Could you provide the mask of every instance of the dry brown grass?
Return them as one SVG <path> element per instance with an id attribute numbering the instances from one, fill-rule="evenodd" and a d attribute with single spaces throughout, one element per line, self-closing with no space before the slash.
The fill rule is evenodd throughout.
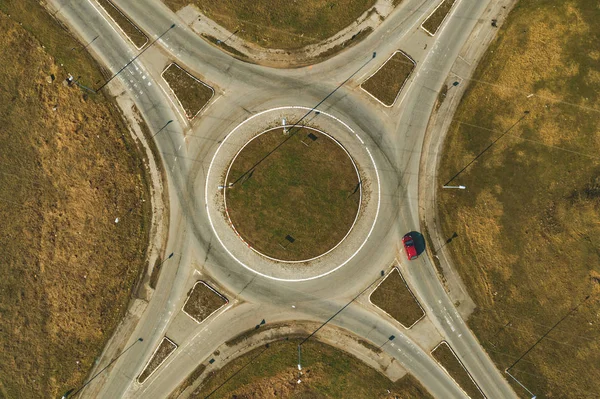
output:
<path id="1" fill-rule="evenodd" d="M 189 4 L 194 4 L 206 15 L 230 31 L 245 39 L 267 48 L 295 49 L 327 39 L 351 24 L 375 4 L 375 0 L 343 0 L 334 2 L 319 0 L 300 1 L 294 2 L 286 0 L 224 0 L 220 1 L 204 0 L 163 0 L 174 12 Z"/>
<path id="2" fill-rule="evenodd" d="M 228 363 L 223 369 L 211 373 L 198 389 L 194 391 L 190 398 L 204 398 L 212 392 L 210 398 L 219 399 L 231 398 L 246 399 L 254 398 L 269 399 L 281 398 L 308 399 L 322 399 L 329 398 L 352 399 L 378 398 L 393 399 L 397 397 L 405 399 L 432 399 L 431 395 L 412 376 L 407 375 L 395 383 L 354 357 L 323 343 L 316 341 L 309 341 L 302 345 L 303 372 L 301 384 L 297 384 L 298 372 L 296 365 L 297 361 L 297 346 L 299 341 L 290 339 L 271 343 L 268 348 L 258 348 Z"/>
<path id="3" fill-rule="evenodd" d="M 112 103 L 102 96 L 86 98 L 78 88 L 61 85 L 68 72 L 80 72 L 84 81 L 100 79 L 100 72 L 87 55 L 78 51 L 81 46 L 57 25 L 36 1 L 3 1 L 0 5 L 0 109 L 0 218 L 2 222 L 0 237 L 2 278 L 0 282 L 0 313 L 3 321 L 0 330 L 0 396 L 11 398 L 58 397 L 65 391 L 81 384 L 125 311 L 134 285 L 143 267 L 148 239 L 150 198 L 142 166 L 142 157 Z M 53 84 L 46 81 L 50 74 L 57 77 Z M 38 33 L 39 40 L 27 31 Z"/>
<path id="4" fill-rule="evenodd" d="M 164 79 L 173 91 L 183 107 L 188 119 L 194 118 L 206 105 L 210 100 L 214 93 L 213 89 L 193 76 L 176 64 L 172 62 L 165 70 L 162 75 Z"/>
<path id="5" fill-rule="evenodd" d="M 414 62 L 406 55 L 402 52 L 397 52 L 372 76 L 367 80 L 361 84 L 361 87 L 383 103 L 388 106 L 393 105 L 395 101 L 414 68 Z"/>
<path id="6" fill-rule="evenodd" d="M 442 342 L 432 353 L 433 356 L 456 382 L 467 394 L 472 399 L 485 398 L 475 384 L 462 364 L 457 358 L 446 342 Z"/>
<path id="7" fill-rule="evenodd" d="M 425 314 L 396 267 L 392 271 L 370 296 L 371 302 L 383 310 L 407 328 L 411 327 L 415 323 Z"/>
<path id="8" fill-rule="evenodd" d="M 232 164 L 228 178 L 228 183 L 236 182 L 234 186 L 226 189 L 226 205 L 233 225 L 246 242 L 262 253 L 278 259 L 295 261 L 309 259 L 327 252 L 341 241 L 351 228 L 358 212 L 360 193 L 358 189 L 359 178 L 350 158 L 338 144 L 325 135 L 303 128 L 295 128 L 284 136 L 281 129 L 272 130 L 255 138 L 241 151 Z M 317 138 L 314 142 L 306 136 L 312 134 Z M 294 239 L 293 244 L 285 239 L 288 235 Z"/>
<path id="9" fill-rule="evenodd" d="M 102 7 L 125 33 L 128 38 L 140 49 L 148 42 L 147 36 L 109 0 L 96 0 Z"/>
<path id="10" fill-rule="evenodd" d="M 452 7 L 456 0 L 443 0 L 443 2 L 422 24 L 423 28 L 433 35 L 437 34 L 437 31 L 450 11 Z"/>
<path id="11" fill-rule="evenodd" d="M 597 277 L 600 272 L 600 113 L 600 67 L 597 45 L 600 41 L 600 11 L 596 1 L 581 0 L 559 1 L 521 1 L 512 12 L 481 64 L 458 110 L 447 139 L 440 169 L 440 186 L 529 110 L 530 114 L 452 183 L 466 185 L 467 190 L 447 190 L 440 192 L 439 204 L 444 234 L 458 233 L 459 237 L 448 246 L 478 308 L 469 323 L 500 369 L 510 366 L 562 317 L 588 294 L 593 295 L 577 312 L 569 316 L 510 371 L 539 397 L 600 397 L 600 353 L 597 346 L 600 341 L 600 287 Z M 525 392 L 515 384 L 518 393 Z"/>
<path id="12" fill-rule="evenodd" d="M 178 346 L 166 337 L 163 338 L 158 348 L 143 371 L 138 378 L 139 383 L 144 383 L 145 381 L 162 363 Z"/>
<path id="13" fill-rule="evenodd" d="M 218 294 L 205 283 L 200 281 L 201 282 L 196 283 L 189 294 L 183 310 L 197 321 L 200 322 L 222 306 L 227 303 L 227 299 Z"/>

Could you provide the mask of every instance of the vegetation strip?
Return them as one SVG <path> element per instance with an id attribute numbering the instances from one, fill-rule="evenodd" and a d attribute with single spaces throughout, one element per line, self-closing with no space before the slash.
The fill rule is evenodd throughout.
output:
<path id="1" fill-rule="evenodd" d="M 139 49 L 143 48 L 148 41 L 148 37 L 128 18 L 109 0 L 96 0 L 100 5 L 110 16 L 125 34 L 134 44 Z"/>
<path id="2" fill-rule="evenodd" d="M 313 129 L 297 128 L 292 136 L 285 135 L 280 127 L 258 135 L 239 152 L 233 162 L 227 175 L 227 184 L 234 183 L 232 187 L 224 189 L 227 213 L 238 234 L 253 248 L 265 255 L 286 261 L 300 261 L 316 257 L 335 247 L 348 233 L 357 217 L 361 194 L 358 173 L 352 160 L 343 147 L 327 135 Z"/>
<path id="3" fill-rule="evenodd" d="M 331 37 L 353 23 L 375 4 L 375 0 L 342 0 L 334 2 L 324 2 L 312 0 L 297 2 L 293 2 L 285 0 L 224 0 L 220 1 L 204 0 L 163 0 L 175 12 L 192 3 L 207 16 L 236 35 L 265 48 L 294 49 L 317 43 Z"/>
<path id="4" fill-rule="evenodd" d="M 372 75 L 366 81 L 361 84 L 361 88 L 367 92 L 383 104 L 388 107 L 393 105 L 411 74 L 415 66 L 415 63 L 410 56 L 400 50 L 398 50 Z"/>
<path id="5" fill-rule="evenodd" d="M 194 286 L 189 293 L 183 308 L 183 311 L 199 323 L 223 306 L 228 303 L 227 299 L 203 281 L 199 281 L 194 284 Z"/>
<path id="6" fill-rule="evenodd" d="M 209 86 L 186 71 L 177 64 L 172 63 L 163 71 L 162 76 L 173 92 L 184 110 L 188 119 L 193 119 L 208 103 L 214 94 L 213 88 Z"/>
<path id="7" fill-rule="evenodd" d="M 160 366 L 173 352 L 178 347 L 175 343 L 165 336 L 161 341 L 160 345 L 159 345 L 145 368 L 141 374 L 139 375 L 138 380 L 140 383 L 144 383 Z"/>
<path id="8" fill-rule="evenodd" d="M 461 362 L 456 356 L 454 352 L 444 340 L 431 352 L 433 356 L 456 382 L 467 394 L 472 399 L 481 398 L 485 398 Z"/>
<path id="9" fill-rule="evenodd" d="M 221 48 L 225 51 L 238 58 L 243 60 L 247 60 L 248 57 L 243 53 L 239 51 L 235 48 L 220 40 L 219 40 L 213 36 L 205 34 L 202 34 L 202 37 L 206 39 L 208 41 Z"/>
<path id="10" fill-rule="evenodd" d="M 103 95 L 88 96 L 76 87 L 63 84 L 70 73 L 86 83 L 102 80 L 101 70 L 80 43 L 59 25 L 37 0 L 0 1 L 0 124 L 0 158 L 3 162 L 0 177 L 0 236 L 2 277 L 0 285 L 3 320 L 11 321 L 0 329 L 0 362 L 1 380 L 0 396 L 11 398 L 40 398 L 59 397 L 68 389 L 82 385 L 109 338 L 125 314 L 134 287 L 144 269 L 151 219 L 150 200 L 143 150 L 132 138 L 123 119 L 110 98 Z"/>
<path id="11" fill-rule="evenodd" d="M 456 0 L 443 0 L 440 4 L 426 20 L 422 23 L 421 27 L 428 33 L 432 36 L 436 34 L 438 29 L 446 18 Z"/>
<path id="12" fill-rule="evenodd" d="M 355 399 L 374 398 L 432 399 L 432 396 L 409 374 L 394 383 L 353 356 L 318 341 L 309 341 L 303 344 L 302 355 L 303 370 L 302 383 L 298 384 L 298 369 L 295 363 L 299 339 L 289 339 L 270 343 L 268 348 L 261 346 L 227 363 L 222 369 L 205 373 L 206 379 L 193 392 L 190 398 L 204 398 L 212 392 L 211 399 L 228 398 L 332 398 Z"/>
<path id="13" fill-rule="evenodd" d="M 372 292 L 369 299 L 373 304 L 381 309 L 395 319 L 406 328 L 410 328 L 425 315 L 424 311 L 406 283 L 398 268 L 394 267 L 379 286 Z"/>
<path id="14" fill-rule="evenodd" d="M 451 183 L 467 186 L 467 190 L 438 190 L 439 220 L 446 238 L 457 232 L 459 238 L 445 246 L 477 307 L 467 323 L 501 371 L 506 369 L 525 353 L 565 315 L 589 294 L 590 299 L 555 328 L 509 371 L 538 397 L 600 397 L 600 357 L 597 348 L 600 336 L 600 243 L 595 237 L 600 237 L 600 115 L 598 108 L 600 97 L 600 64 L 597 44 L 600 40 L 600 10 L 596 1 L 534 0 L 520 3 L 513 9 L 479 65 L 457 110 L 445 141 L 439 168 L 439 188 L 521 118 L 527 109 L 531 113 Z M 514 390 L 523 397 L 528 393 L 514 382 Z"/>

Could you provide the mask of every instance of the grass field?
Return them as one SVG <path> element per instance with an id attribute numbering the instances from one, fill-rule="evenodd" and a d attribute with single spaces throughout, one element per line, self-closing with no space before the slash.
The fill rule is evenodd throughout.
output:
<path id="1" fill-rule="evenodd" d="M 596 0 L 533 0 L 518 3 L 481 63 L 457 112 L 446 142 L 440 168 L 440 187 L 529 110 L 529 114 L 480 158 L 451 183 L 466 185 L 467 190 L 443 190 L 438 194 L 441 220 L 446 237 L 456 231 L 460 237 L 447 246 L 478 308 L 468 322 L 501 371 L 510 366 L 531 348 L 545 333 L 549 334 L 511 369 L 511 373 L 540 398 L 600 397 L 600 328 L 600 106 L 600 21 L 600 9 Z M 570 312 L 588 295 L 592 296 L 574 312 Z M 516 392 L 526 395 L 526 391 L 514 384 Z M 565 316 L 555 329 L 551 328 Z"/>
<path id="2" fill-rule="evenodd" d="M 69 71 L 86 83 L 101 81 L 102 75 L 89 56 L 80 50 L 81 46 L 55 23 L 36 1 L 0 1 L 0 125 L 0 218 L 2 222 L 0 237 L 2 278 L 0 282 L 0 316 L 3 321 L 0 331 L 0 397 L 13 398 L 59 397 L 68 389 L 81 385 L 125 311 L 135 283 L 144 265 L 150 219 L 150 199 L 144 172 L 141 166 L 143 159 L 114 106 L 102 95 L 86 97 L 79 88 L 61 85 Z"/>
<path id="3" fill-rule="evenodd" d="M 456 382 L 468 395 L 472 399 L 483 399 L 485 398 L 481 393 L 461 363 L 457 358 L 446 342 L 442 342 L 432 353 L 433 357 L 444 367 L 448 373 Z"/>
<path id="4" fill-rule="evenodd" d="M 120 27 L 124 31 L 126 35 L 137 47 L 141 49 L 148 41 L 147 36 L 123 14 L 111 1 L 107 0 L 96 0 L 102 7 Z"/>
<path id="5" fill-rule="evenodd" d="M 340 242 L 350 229 L 358 212 L 360 193 L 358 186 L 359 179 L 351 160 L 342 148 L 331 139 L 313 130 L 302 128 L 284 136 L 280 128 L 261 135 L 250 142 L 235 159 L 229 173 L 228 183 L 237 182 L 234 187 L 226 189 L 226 203 L 230 218 L 239 234 L 253 247 L 262 253 L 283 260 L 303 260 L 317 256 L 327 251 Z M 256 166 L 258 162 L 275 148 L 278 148 Z M 293 243 L 285 239 L 289 235 L 294 239 Z M 313 134 L 317 140 L 309 139 L 308 134 Z M 286 139 L 285 143 L 278 147 Z"/>
<path id="6" fill-rule="evenodd" d="M 443 3 L 422 23 L 422 27 L 432 35 L 436 35 L 437 31 L 450 11 L 452 7 L 456 0 L 443 0 Z"/>
<path id="7" fill-rule="evenodd" d="M 207 286 L 204 282 L 197 282 L 192 289 L 184 306 L 183 310 L 197 321 L 200 322 L 222 306 L 227 303 L 227 300 Z"/>
<path id="8" fill-rule="evenodd" d="M 393 105 L 405 83 L 414 69 L 414 62 L 402 52 L 396 52 L 376 73 L 367 80 L 361 84 L 362 88 L 386 105 L 389 106 Z"/>
<path id="9" fill-rule="evenodd" d="M 169 86 L 171 88 L 182 105 L 188 119 L 194 118 L 210 100 L 214 93 L 213 89 L 191 75 L 176 64 L 172 63 L 165 70 L 162 75 Z"/>
<path id="10" fill-rule="evenodd" d="M 405 282 L 397 268 L 394 268 L 392 271 L 370 296 L 371 302 L 383 310 L 407 328 L 409 328 L 423 316 L 424 312 L 411 292 Z"/>
<path id="11" fill-rule="evenodd" d="M 143 383 L 162 363 L 177 347 L 173 342 L 164 336 L 156 351 L 143 371 L 138 378 L 139 383 Z"/>
<path id="12" fill-rule="evenodd" d="M 295 2 L 284 0 L 225 0 L 221 1 L 201 0 L 163 0 L 174 12 L 189 4 L 195 4 L 201 12 L 230 31 L 243 38 L 266 48 L 295 49 L 327 39 L 351 24 L 375 4 L 375 0 L 342 0 L 335 2 L 328 2 L 320 0 L 299 1 Z"/>
<path id="13" fill-rule="evenodd" d="M 269 348 L 260 347 L 228 363 L 223 369 L 209 375 L 199 388 L 195 390 L 191 398 L 197 399 L 209 397 L 213 399 L 235 398 L 242 399 L 258 398 L 265 399 L 283 398 L 312 399 L 338 398 L 343 399 L 371 399 L 382 398 L 391 399 L 398 397 L 404 399 L 432 399 L 432 397 L 412 376 L 408 375 L 394 383 L 384 376 L 352 356 L 325 344 L 310 340 L 302 346 L 303 372 L 301 384 L 297 384 L 298 374 L 297 365 L 297 340 L 282 340 L 270 344 Z"/>

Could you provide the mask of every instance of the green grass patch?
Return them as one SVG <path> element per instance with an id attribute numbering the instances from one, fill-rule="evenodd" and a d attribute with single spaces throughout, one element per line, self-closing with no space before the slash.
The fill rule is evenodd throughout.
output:
<path id="1" fill-rule="evenodd" d="M 527 109 L 531 113 L 451 183 L 466 185 L 467 190 L 440 190 L 438 200 L 441 224 L 446 237 L 456 231 L 461 238 L 446 247 L 477 306 L 468 323 L 500 370 L 506 369 L 588 294 L 592 297 L 553 330 L 510 371 L 538 397 L 600 397 L 600 355 L 597 344 L 600 340 L 600 240 L 600 106 L 600 53 L 597 45 L 600 41 L 600 10 L 596 1 L 549 1 L 533 0 L 517 4 L 480 64 L 458 109 L 446 140 L 440 166 L 440 186 L 445 183 L 492 142 L 518 121 Z M 526 396 L 525 391 L 515 383 L 515 391 Z"/>
<path id="2" fill-rule="evenodd" d="M 424 313 L 417 300 L 412 293 L 397 268 L 394 268 L 385 279 L 370 296 L 370 301 L 383 310 L 407 328 L 411 327 L 416 322 L 423 317 Z"/>
<path id="3" fill-rule="evenodd" d="M 11 398 L 37 398 L 60 397 L 66 390 L 82 385 L 110 336 L 124 315 L 135 285 L 144 267 L 150 227 L 150 197 L 143 165 L 143 155 L 131 138 L 124 121 L 112 102 L 103 95 L 88 96 L 76 87 L 62 86 L 69 72 L 87 82 L 103 79 L 101 71 L 77 42 L 35 1 L 18 0 L 0 2 L 0 122 L 2 126 L 0 133 L 0 218 L 3 222 L 0 237 L 2 278 L 0 282 L 0 316 L 5 322 L 0 330 L 0 396 Z"/>
<path id="4" fill-rule="evenodd" d="M 221 1 L 201 0 L 163 0 L 174 12 L 189 4 L 195 5 L 206 15 L 231 32 L 237 31 L 236 35 L 266 48 L 293 49 L 299 48 L 325 40 L 350 25 L 375 4 L 375 0 L 342 0 L 335 2 L 327 2 L 311 0 L 294 2 L 285 0 L 225 0 Z"/>
<path id="5" fill-rule="evenodd" d="M 389 59 L 385 63 L 377 72 L 360 85 L 361 87 L 380 101 L 387 106 L 392 106 L 395 102 L 397 98 L 413 70 L 415 66 L 414 61 L 403 52 L 398 51 Z"/>
<path id="6" fill-rule="evenodd" d="M 456 0 L 443 0 L 439 7 L 424 21 L 421 26 L 429 33 L 434 36 L 443 22 L 450 11 L 452 7 Z"/>
<path id="7" fill-rule="evenodd" d="M 384 376 L 352 356 L 318 341 L 309 341 L 302 345 L 302 358 L 303 368 L 302 383 L 298 384 L 297 355 L 298 340 L 281 340 L 270 344 L 268 348 L 260 347 L 226 364 L 223 369 L 210 373 L 205 381 L 192 393 L 191 398 L 203 398 L 212 393 L 211 398 L 309 398 L 314 399 L 335 398 L 352 399 L 379 398 L 428 399 L 433 397 L 412 376 L 408 375 L 394 383 Z"/>
<path id="8" fill-rule="evenodd" d="M 219 294 L 205 283 L 199 280 L 194 286 L 189 294 L 183 309 L 189 315 L 199 322 L 202 321 L 214 312 L 227 303 L 227 299 Z"/>
<path id="9" fill-rule="evenodd" d="M 485 398 L 471 378 L 465 368 L 446 342 L 442 342 L 432 353 L 433 356 L 456 382 L 467 394 L 472 399 L 480 398 L 484 399 Z"/>
<path id="10" fill-rule="evenodd" d="M 143 371 L 138 378 L 139 383 L 144 383 L 147 378 L 169 357 L 171 353 L 177 349 L 177 345 L 166 337 L 164 337 L 147 365 Z"/>
<path id="11" fill-rule="evenodd" d="M 214 90 L 209 86 L 193 76 L 176 64 L 172 62 L 165 70 L 162 75 L 165 80 L 176 96 L 181 104 L 189 120 L 193 118 L 206 106 L 214 94 Z"/>
<path id="12" fill-rule="evenodd" d="M 345 236 L 353 224 L 359 208 L 360 191 L 358 187 L 359 178 L 352 161 L 343 148 L 330 138 L 314 130 L 305 128 L 295 128 L 289 135 L 282 135 L 282 129 L 276 129 L 258 136 L 246 145 L 234 161 L 229 172 L 227 183 L 237 182 L 234 187 L 226 189 L 226 205 L 233 225 L 246 242 L 263 254 L 283 260 L 304 260 L 323 254 L 339 243 Z M 293 243 L 285 239 L 288 235 L 294 239 Z M 314 135 L 315 140 L 310 139 L 309 134 Z"/>
<path id="13" fill-rule="evenodd" d="M 124 32 L 129 39 L 134 43 L 137 48 L 142 49 L 148 41 L 147 36 L 128 18 L 109 0 L 96 0 Z"/>

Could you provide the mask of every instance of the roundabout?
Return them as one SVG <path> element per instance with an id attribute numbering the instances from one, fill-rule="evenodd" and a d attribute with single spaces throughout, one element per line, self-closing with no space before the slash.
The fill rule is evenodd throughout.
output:
<path id="1" fill-rule="evenodd" d="M 257 113 L 236 126 L 222 141 L 214 154 L 207 174 L 205 192 L 209 222 L 217 238 L 227 253 L 240 265 L 256 274 L 274 280 L 294 282 L 312 280 L 329 274 L 347 264 L 363 247 L 375 226 L 380 204 L 380 186 L 379 175 L 372 155 L 364 140 L 348 124 L 329 114 L 304 107 L 277 107 Z M 299 121 L 303 115 L 308 115 L 302 126 L 281 125 L 282 120 Z"/>
<path id="2" fill-rule="evenodd" d="M 120 9 L 155 40 L 150 44 L 160 50 L 136 54 L 115 25 L 89 2 L 60 3 L 59 14 L 81 38 L 103 38 L 93 43 L 94 52 L 110 72 L 122 73 L 111 85 L 127 110 L 137 106 L 150 129 L 164 167 L 169 213 L 162 263 L 153 263 L 160 274 L 157 286 L 138 290 L 146 296 L 134 302 L 135 310 L 111 340 L 96 367 L 116 363 L 86 388 L 89 396 L 165 398 L 182 388 L 199 369 L 211 372 L 231 360 L 228 342 L 251 331 L 265 331 L 276 323 L 307 321 L 323 325 L 327 322 L 356 336 L 361 352 L 372 353 L 371 345 L 379 346 L 377 359 L 388 356 L 424 384 L 437 397 L 466 397 L 460 388 L 428 352 L 430 341 L 441 335 L 454 349 L 488 397 L 515 397 L 507 384 L 471 334 L 439 279 L 434 264 L 425 255 L 404 270 L 428 315 L 422 331 L 413 334 L 377 312 L 365 299 L 366 291 L 383 277 L 398 254 L 398 243 L 405 232 L 418 229 L 423 208 L 420 194 L 421 156 L 429 151 L 425 132 L 439 92 L 465 41 L 490 2 L 457 2 L 453 12 L 468 18 L 449 18 L 434 38 L 417 29 L 424 12 L 435 9 L 434 1 L 406 0 L 401 11 L 393 13 L 377 32 L 325 62 L 302 68 L 274 69 L 238 62 L 190 31 L 188 21 L 167 11 L 161 1 L 144 2 L 117 2 Z M 341 145 L 354 165 L 360 198 L 341 226 L 330 230 L 340 234 L 314 253 L 298 251 L 295 256 L 286 257 L 253 238 L 248 228 L 234 214 L 260 212 L 260 202 L 232 206 L 238 188 L 259 180 L 260 173 L 240 166 L 241 173 L 233 173 L 236 159 L 256 136 L 271 129 L 282 137 L 281 128 L 301 120 L 303 128 L 319 130 Z M 394 53 L 400 47 L 408 47 L 418 65 L 398 104 L 385 110 L 358 89 L 363 78 L 376 69 L 380 59 Z M 156 73 L 175 60 L 215 86 L 215 98 L 193 123 L 186 119 Z M 198 324 L 182 312 L 182 304 L 197 280 L 208 280 L 231 299 L 231 305 Z M 292 228 L 262 227 L 262 239 L 276 236 L 287 252 L 306 237 L 319 240 L 311 229 L 296 220 Z M 135 380 L 166 336 L 179 346 L 143 385 Z M 308 190 L 294 197 L 291 183 L 279 198 L 311 196 Z M 303 220 L 313 216 L 306 209 L 326 207 L 306 203 Z M 144 337 L 142 342 L 119 354 L 118 350 Z M 317 104 L 314 108 L 284 105 Z M 354 193 L 345 186 L 336 191 Z M 247 197 L 270 194 L 257 191 Z M 319 201 L 331 205 L 330 197 Z M 343 202 L 332 209 L 345 209 Z"/>

